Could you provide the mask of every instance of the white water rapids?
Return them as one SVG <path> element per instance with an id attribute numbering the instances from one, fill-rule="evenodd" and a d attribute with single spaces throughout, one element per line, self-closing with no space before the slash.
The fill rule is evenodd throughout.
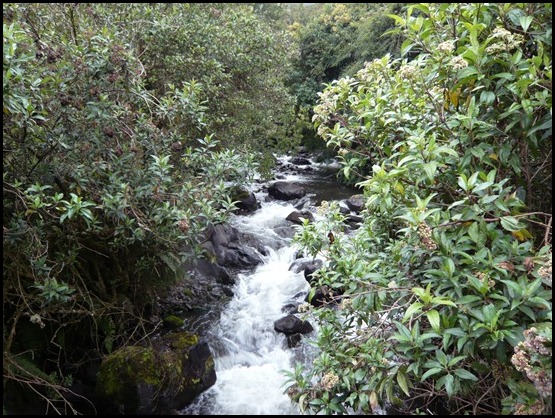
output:
<path id="1" fill-rule="evenodd" d="M 274 331 L 274 322 L 288 314 L 282 311 L 283 306 L 292 303 L 301 304 L 309 290 L 309 285 L 302 272 L 296 273 L 288 270 L 295 258 L 295 249 L 291 244 L 291 240 L 278 235 L 274 230 L 290 225 L 284 218 L 296 209 L 290 202 L 266 200 L 267 192 L 259 191 L 256 196 L 262 207 L 249 216 L 234 216 L 231 221 L 232 225 L 241 231 L 248 232 L 258 237 L 267 247 L 268 253 L 263 263 L 251 271 L 238 274 L 233 290 L 235 294 L 222 312 L 219 320 L 209 331 L 210 346 L 214 355 L 217 378 L 216 384 L 200 395 L 193 404 L 180 412 L 185 415 L 291 415 L 300 414 L 299 409 L 284 392 L 286 379 L 283 370 L 293 370 L 295 362 L 306 358 L 307 343 L 301 342 L 297 348 L 288 348 L 285 335 Z M 353 194 L 352 190 L 346 191 L 337 183 L 337 199 Z M 289 181 L 308 182 L 305 186 L 311 193 L 309 178 L 304 176 L 296 176 Z M 330 179 L 326 187 L 333 189 L 334 182 Z M 313 336 L 314 332 L 303 337 L 303 341 Z"/>

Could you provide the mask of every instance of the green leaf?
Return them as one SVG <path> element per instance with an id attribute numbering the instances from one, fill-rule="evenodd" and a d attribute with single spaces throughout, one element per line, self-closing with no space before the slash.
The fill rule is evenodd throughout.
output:
<path id="1" fill-rule="evenodd" d="M 466 359 L 467 356 L 463 355 L 464 356 L 457 356 L 451 359 L 448 363 L 448 367 L 452 367 L 453 366 L 462 360 Z"/>
<path id="2" fill-rule="evenodd" d="M 457 305 L 453 302 L 450 300 L 444 297 L 435 297 L 432 299 L 432 303 L 435 304 L 440 305 L 457 307 Z"/>
<path id="3" fill-rule="evenodd" d="M 472 373 L 464 369 L 458 369 L 454 372 L 460 379 L 467 380 L 478 381 L 478 378 Z"/>
<path id="4" fill-rule="evenodd" d="M 407 380 L 405 375 L 404 372 L 399 371 L 397 374 L 397 381 L 400 387 L 407 396 L 410 396 L 410 394 Z"/>
<path id="5" fill-rule="evenodd" d="M 412 305 L 411 304 L 405 313 L 402 322 L 406 322 L 407 319 L 411 317 L 414 313 L 419 312 L 421 311 L 423 306 L 425 306 L 420 302 L 414 302 Z"/>
<path id="6" fill-rule="evenodd" d="M 443 331 L 446 333 L 458 337 L 463 337 L 467 335 L 467 333 L 460 328 L 450 328 Z"/>
<path id="7" fill-rule="evenodd" d="M 519 307 L 518 305 L 518 309 L 529 317 L 532 321 L 536 321 L 536 316 L 533 311 L 530 307 L 524 305 L 520 305 Z"/>
<path id="8" fill-rule="evenodd" d="M 480 98 L 480 102 L 488 106 L 492 104 L 495 100 L 496 97 L 494 92 L 485 90 L 484 89 L 481 93 Z"/>
<path id="9" fill-rule="evenodd" d="M 354 378 L 356 382 L 359 382 L 363 380 L 366 374 L 366 370 L 364 369 L 357 369 L 354 374 Z"/>
<path id="10" fill-rule="evenodd" d="M 478 70 L 473 66 L 469 66 L 459 71 L 459 75 L 458 76 L 461 80 L 470 76 L 478 74 Z"/>
<path id="11" fill-rule="evenodd" d="M 431 161 L 423 165 L 424 171 L 425 171 L 427 176 L 430 181 L 433 181 L 436 173 L 438 163 L 434 161 Z"/>
<path id="12" fill-rule="evenodd" d="M 527 32 L 529 27 L 533 20 L 533 16 L 523 16 L 519 18 L 519 22 L 525 32 Z"/>
<path id="13" fill-rule="evenodd" d="M 439 362 L 442 366 L 447 367 L 447 365 L 448 363 L 446 354 L 442 351 L 442 350 L 438 349 L 436 351 L 436 357 Z"/>
<path id="14" fill-rule="evenodd" d="M 425 313 L 432 327 L 435 331 L 439 331 L 440 329 L 440 316 L 437 310 L 433 309 Z"/>
<path id="15" fill-rule="evenodd" d="M 450 374 L 449 374 L 445 376 L 445 378 L 444 383 L 447 394 L 450 398 L 454 393 L 454 376 L 453 376 Z"/>
<path id="16" fill-rule="evenodd" d="M 421 379 L 421 381 L 423 381 L 427 379 L 427 378 L 431 376 L 439 373 L 443 371 L 445 369 L 438 367 L 436 367 L 429 370 L 425 373 L 423 375 Z"/>
<path id="17" fill-rule="evenodd" d="M 524 226 L 520 225 L 517 219 L 511 216 L 503 216 L 505 217 L 501 217 L 501 224 L 504 229 L 512 232 L 521 230 Z"/>
<path id="18" fill-rule="evenodd" d="M 467 305 L 477 301 L 483 300 L 478 296 L 472 295 L 467 295 L 462 297 L 457 301 L 458 303 L 458 305 Z"/>

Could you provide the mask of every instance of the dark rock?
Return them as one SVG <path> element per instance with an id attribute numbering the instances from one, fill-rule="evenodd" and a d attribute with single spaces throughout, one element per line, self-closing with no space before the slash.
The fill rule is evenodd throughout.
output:
<path id="1" fill-rule="evenodd" d="M 342 293 L 342 292 L 330 289 L 326 284 L 317 288 L 314 293 L 313 297 L 309 300 L 310 293 L 307 295 L 305 301 L 309 302 L 313 307 L 319 307 L 331 304 L 338 304 L 340 298 L 338 298 Z"/>
<path id="2" fill-rule="evenodd" d="M 314 217 L 310 211 L 304 210 L 302 211 L 294 211 L 289 214 L 286 218 L 286 220 L 298 225 L 302 225 L 303 223 L 302 218 L 308 219 L 309 223 L 314 221 Z"/>
<path id="3" fill-rule="evenodd" d="M 268 189 L 268 193 L 276 199 L 286 201 L 296 199 L 302 197 L 306 194 L 306 190 L 300 186 L 292 183 L 281 181 L 277 181 L 271 185 Z"/>
<path id="4" fill-rule="evenodd" d="M 297 312 L 298 304 L 290 303 L 285 305 L 281 308 L 281 312 L 289 314 L 292 314 Z"/>
<path id="5" fill-rule="evenodd" d="M 306 334 L 312 332 L 313 328 L 309 322 L 300 319 L 294 315 L 290 314 L 274 322 L 274 329 L 279 332 L 289 335 L 297 333 Z"/>
<path id="6" fill-rule="evenodd" d="M 350 223 L 358 223 L 363 222 L 363 217 L 362 217 L 358 215 L 351 214 L 347 216 L 346 221 Z"/>
<path id="7" fill-rule="evenodd" d="M 223 287 L 223 292 L 226 296 L 231 297 L 235 296 L 234 295 L 234 293 L 232 289 L 226 286 Z"/>
<path id="8" fill-rule="evenodd" d="M 290 265 L 289 270 L 298 273 L 302 271 L 304 272 L 304 276 L 307 281 L 312 284 L 316 279 L 312 275 L 323 266 L 322 260 L 318 259 L 305 261 L 301 260 L 297 260 Z"/>
<path id="9" fill-rule="evenodd" d="M 233 191 L 232 198 L 233 201 L 237 201 L 236 206 L 241 210 L 248 213 L 255 212 L 258 208 L 258 202 L 254 193 L 248 191 L 243 189 L 237 189 Z"/>
<path id="10" fill-rule="evenodd" d="M 290 159 L 290 163 L 296 165 L 310 165 L 311 163 L 311 161 L 306 158 L 302 157 L 294 157 Z"/>
<path id="11" fill-rule="evenodd" d="M 209 237 L 211 243 L 213 247 L 214 255 L 218 265 L 225 267 L 236 267 L 240 268 L 256 266 L 263 261 L 261 255 L 267 255 L 267 250 L 257 238 L 249 234 L 240 232 L 235 228 L 228 224 L 218 224 L 213 227 Z"/>
<path id="12" fill-rule="evenodd" d="M 358 194 L 352 196 L 345 201 L 349 209 L 357 213 L 361 212 L 362 210 L 365 206 L 365 199 L 363 195 L 362 194 Z"/>
<path id="13" fill-rule="evenodd" d="M 262 263 L 262 259 L 256 251 L 248 247 L 238 248 L 232 248 L 218 247 L 216 251 L 216 255 L 218 263 L 223 266 L 240 268 L 245 267 L 251 267 Z"/>
<path id="14" fill-rule="evenodd" d="M 195 265 L 198 272 L 207 277 L 215 278 L 217 282 L 223 284 L 227 285 L 231 285 L 235 284 L 235 278 L 231 277 L 228 271 L 223 267 L 206 259 L 198 259 L 195 261 Z"/>
<path id="15" fill-rule="evenodd" d="M 292 300 L 297 301 L 299 301 L 304 300 L 307 294 L 307 292 L 306 291 L 302 291 L 297 293 L 292 297 Z"/>
<path id="16" fill-rule="evenodd" d="M 300 342 L 302 338 L 302 334 L 298 333 L 294 333 L 296 334 L 288 335 L 286 336 L 287 342 L 289 348 L 293 348 L 297 346 Z"/>
<path id="17" fill-rule="evenodd" d="M 350 209 L 346 206 L 341 203 L 339 205 L 339 210 L 341 214 L 345 215 L 349 215 L 350 213 Z"/>
<path id="18" fill-rule="evenodd" d="M 309 298 L 310 292 L 306 297 L 306 301 L 310 303 L 311 305 L 315 307 L 319 307 L 323 306 L 329 301 L 327 293 L 322 287 L 316 289 L 312 298 L 310 300 Z M 327 286 L 322 286 L 325 287 Z"/>
<path id="19" fill-rule="evenodd" d="M 197 335 L 186 332 L 166 334 L 152 346 L 126 346 L 108 355 L 101 364 L 97 382 L 97 391 L 102 398 L 108 400 L 124 415 L 144 415 L 167 414 L 174 410 L 179 410 L 192 402 L 196 396 L 214 384 L 216 380 L 213 358 L 207 342 L 199 342 Z"/>
<path id="20" fill-rule="evenodd" d="M 277 234 L 281 237 L 290 239 L 294 237 L 295 233 L 296 232 L 294 228 L 290 226 L 280 226 L 274 228 L 274 232 Z"/>

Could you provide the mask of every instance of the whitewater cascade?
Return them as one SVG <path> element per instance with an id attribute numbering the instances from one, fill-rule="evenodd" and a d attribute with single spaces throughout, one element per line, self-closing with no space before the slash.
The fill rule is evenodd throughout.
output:
<path id="1" fill-rule="evenodd" d="M 287 304 L 302 303 L 310 288 L 302 272 L 296 273 L 288 269 L 295 259 L 296 249 L 289 238 L 278 234 L 279 229 L 291 225 L 285 218 L 302 205 L 304 210 L 310 210 L 317 217 L 314 206 L 322 200 L 339 200 L 349 197 L 354 191 L 337 183 L 328 166 L 312 163 L 312 170 L 304 174 L 291 174 L 282 180 L 300 184 L 308 190 L 307 198 L 290 202 L 268 199 L 268 193 L 261 188 L 255 193 L 262 207 L 248 216 L 233 216 L 230 222 L 237 229 L 257 236 L 268 249 L 263 263 L 253 270 L 238 273 L 233 290 L 234 294 L 229 303 L 224 307 L 219 319 L 209 330 L 207 337 L 214 355 L 217 378 L 216 384 L 199 396 L 193 404 L 180 412 L 186 415 L 200 414 L 207 415 L 288 415 L 301 414 L 297 406 L 292 404 L 285 391 L 283 370 L 293 370 L 296 361 L 310 361 L 312 348 L 306 343 L 306 339 L 313 338 L 316 331 L 303 337 L 303 341 L 298 347 L 288 348 L 285 335 L 275 331 L 273 323 L 288 314 L 281 310 Z"/>

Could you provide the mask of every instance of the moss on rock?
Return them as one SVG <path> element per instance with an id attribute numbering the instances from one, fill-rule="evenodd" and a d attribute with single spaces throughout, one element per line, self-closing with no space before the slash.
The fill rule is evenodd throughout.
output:
<path id="1" fill-rule="evenodd" d="M 189 403 L 200 393 L 212 385 L 216 381 L 213 358 L 206 343 L 199 344 L 198 336 L 188 332 L 180 332 L 165 335 L 152 347 L 129 346 L 121 348 L 104 359 L 99 372 L 97 382 L 97 392 L 126 414 L 141 414 L 164 413 L 172 409 L 180 409 Z"/>
<path id="2" fill-rule="evenodd" d="M 197 344 L 198 344 L 199 340 L 197 335 L 192 333 L 186 332 L 181 332 L 179 333 L 169 334 L 165 336 L 164 341 L 173 349 L 181 350 L 186 349 Z"/>
<path id="3" fill-rule="evenodd" d="M 168 315 L 163 321 L 165 325 L 167 325 L 174 328 L 178 328 L 184 325 L 184 320 L 175 315 Z"/>

